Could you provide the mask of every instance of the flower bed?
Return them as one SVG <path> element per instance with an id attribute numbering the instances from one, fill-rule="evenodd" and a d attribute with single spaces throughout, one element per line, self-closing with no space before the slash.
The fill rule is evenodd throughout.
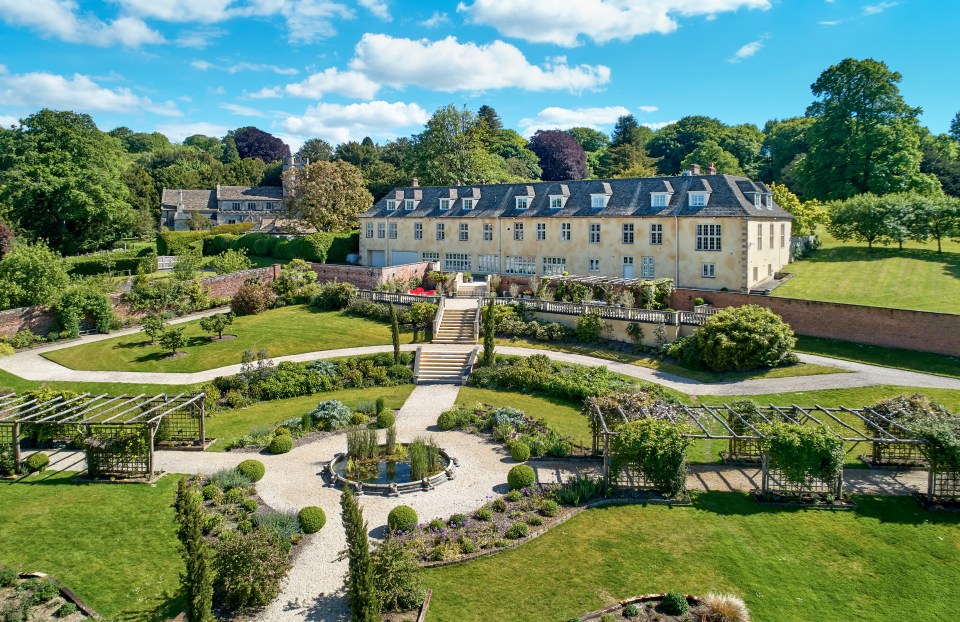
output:
<path id="1" fill-rule="evenodd" d="M 635 622 L 686 622 L 690 620 L 697 620 L 735 622 L 750 622 L 749 613 L 743 601 L 737 597 L 728 595 L 710 594 L 702 598 L 675 592 L 656 594 L 647 594 L 622 600 L 613 605 L 586 614 L 574 620 L 578 622 L 612 622 L 624 620 Z"/>
<path id="2" fill-rule="evenodd" d="M 529 417 L 523 411 L 510 407 L 494 408 L 491 404 L 478 403 L 471 407 L 463 407 L 444 411 L 438 418 L 438 427 L 443 430 L 459 429 L 469 433 L 489 435 L 493 440 L 505 443 L 512 451 L 518 444 L 528 448 L 529 457 L 541 457 L 545 456 L 560 457 L 567 456 L 574 452 L 574 441 L 569 437 L 565 437 L 550 429 L 543 421 Z M 578 448 L 584 454 L 585 448 Z"/>
<path id="3" fill-rule="evenodd" d="M 42 573 L 19 573 L 12 568 L 0 565 L 0 613 L 4 620 L 29 620 L 35 622 L 50 620 L 63 620 L 75 622 L 99 616 L 71 592 L 54 579 Z"/>

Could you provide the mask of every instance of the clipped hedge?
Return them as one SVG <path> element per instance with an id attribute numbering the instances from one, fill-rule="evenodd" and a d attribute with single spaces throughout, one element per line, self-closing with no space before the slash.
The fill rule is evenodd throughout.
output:
<path id="1" fill-rule="evenodd" d="M 252 482 L 256 482 L 261 480 L 265 474 L 265 466 L 260 460 L 249 459 L 241 462 L 236 467 L 237 471 L 246 477 Z"/>
<path id="2" fill-rule="evenodd" d="M 391 531 L 396 531 L 409 532 L 416 528 L 418 521 L 418 516 L 416 512 L 411 506 L 401 505 L 392 509 L 388 515 L 388 526 Z"/>
<path id="3" fill-rule="evenodd" d="M 293 447 L 293 440 L 289 434 L 286 435 L 282 434 L 275 436 L 269 445 L 268 449 L 273 454 L 284 454 L 290 452 Z"/>
<path id="4" fill-rule="evenodd" d="M 513 466 L 508 473 L 508 483 L 510 490 L 517 490 L 532 486 L 536 480 L 535 472 L 531 467 L 525 464 Z"/>
<path id="5" fill-rule="evenodd" d="M 334 233 L 320 232 L 287 240 L 265 234 L 253 233 L 240 235 L 223 233 L 193 238 L 202 241 L 202 250 L 204 255 L 215 255 L 231 250 L 246 250 L 249 256 L 269 257 L 288 260 L 298 259 L 318 263 L 345 263 L 348 254 L 359 252 L 359 237 L 357 232 Z M 176 232 L 177 236 L 181 233 L 208 233 L 206 232 Z"/>
<path id="6" fill-rule="evenodd" d="M 325 525 L 326 519 L 325 513 L 322 508 L 315 506 L 308 506 L 301 509 L 298 514 L 299 523 L 302 531 L 307 534 L 318 532 Z"/>
<path id="7" fill-rule="evenodd" d="M 24 460 L 24 467 L 28 473 L 42 472 L 50 465 L 50 460 L 47 454 L 42 452 L 39 452 L 32 454 Z"/>

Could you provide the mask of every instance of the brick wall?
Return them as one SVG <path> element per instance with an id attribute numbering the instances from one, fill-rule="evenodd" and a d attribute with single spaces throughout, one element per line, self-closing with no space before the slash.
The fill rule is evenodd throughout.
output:
<path id="1" fill-rule="evenodd" d="M 18 308 L 0 311 L 0 337 L 8 338 L 12 337 L 21 330 L 27 329 L 36 334 L 45 335 L 57 327 L 56 313 L 49 307 L 36 306 L 32 307 Z"/>
<path id="2" fill-rule="evenodd" d="M 374 289 L 379 285 L 392 280 L 400 280 L 405 281 L 413 277 L 424 279 L 433 265 L 433 262 L 419 262 L 408 264 L 380 267 L 376 267 L 330 264 L 312 264 L 313 270 L 318 274 L 318 282 L 323 283 L 335 281 L 350 283 L 361 289 Z"/>
<path id="3" fill-rule="evenodd" d="M 672 295 L 671 306 L 678 310 L 693 311 L 693 298 L 700 297 L 719 308 L 751 304 L 766 307 L 783 318 L 797 334 L 875 345 L 958 356 L 960 352 L 960 315 L 885 308 L 725 292 L 678 289 Z"/>

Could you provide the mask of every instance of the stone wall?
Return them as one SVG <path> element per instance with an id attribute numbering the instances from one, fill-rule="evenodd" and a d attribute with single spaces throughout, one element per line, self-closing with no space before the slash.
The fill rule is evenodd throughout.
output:
<path id="1" fill-rule="evenodd" d="M 694 298 L 701 297 L 716 308 L 753 304 L 765 307 L 782 317 L 797 334 L 880 346 L 960 356 L 960 315 L 845 304 L 725 292 L 679 289 L 672 294 L 671 305 L 674 309 L 692 311 Z"/>
<path id="2" fill-rule="evenodd" d="M 44 335 L 57 328 L 58 323 L 55 312 L 50 307 L 34 306 L 0 311 L 0 338 L 10 338 L 23 329 L 27 329 L 36 334 Z"/>
<path id="3" fill-rule="evenodd" d="M 377 286 L 392 280 L 406 281 L 413 277 L 424 279 L 433 266 L 433 262 L 418 262 L 416 263 L 379 267 L 332 264 L 312 264 L 313 269 L 317 274 L 319 283 L 334 282 L 348 282 L 361 289 L 375 290 Z"/>

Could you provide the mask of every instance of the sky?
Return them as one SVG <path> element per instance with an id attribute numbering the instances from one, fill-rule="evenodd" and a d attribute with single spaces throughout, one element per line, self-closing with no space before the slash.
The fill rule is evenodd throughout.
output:
<path id="1" fill-rule="evenodd" d="M 320 137 L 334 144 L 369 136 L 379 143 L 418 132 L 436 108 L 451 103 L 475 110 L 484 104 L 492 106 L 507 125 L 527 136 L 540 129 L 586 126 L 609 132 L 618 116 L 632 112 L 640 122 L 655 129 L 690 114 L 710 115 L 728 123 L 763 123 L 769 119 L 802 115 L 813 98 L 809 87 L 823 70 L 847 57 L 879 59 L 904 76 L 900 88 L 908 104 L 923 108 L 921 122 L 936 133 L 944 132 L 960 107 L 956 24 L 960 23 L 960 2 L 941 0 L 483 0 L 450 1 L 363 0 L 0 0 L 0 125 L 7 126 L 43 107 L 89 113 L 102 130 L 124 125 L 136 131 L 161 131 L 176 142 L 194 133 L 222 136 L 230 129 L 252 125 L 285 139 L 295 151 L 307 138 Z"/>

